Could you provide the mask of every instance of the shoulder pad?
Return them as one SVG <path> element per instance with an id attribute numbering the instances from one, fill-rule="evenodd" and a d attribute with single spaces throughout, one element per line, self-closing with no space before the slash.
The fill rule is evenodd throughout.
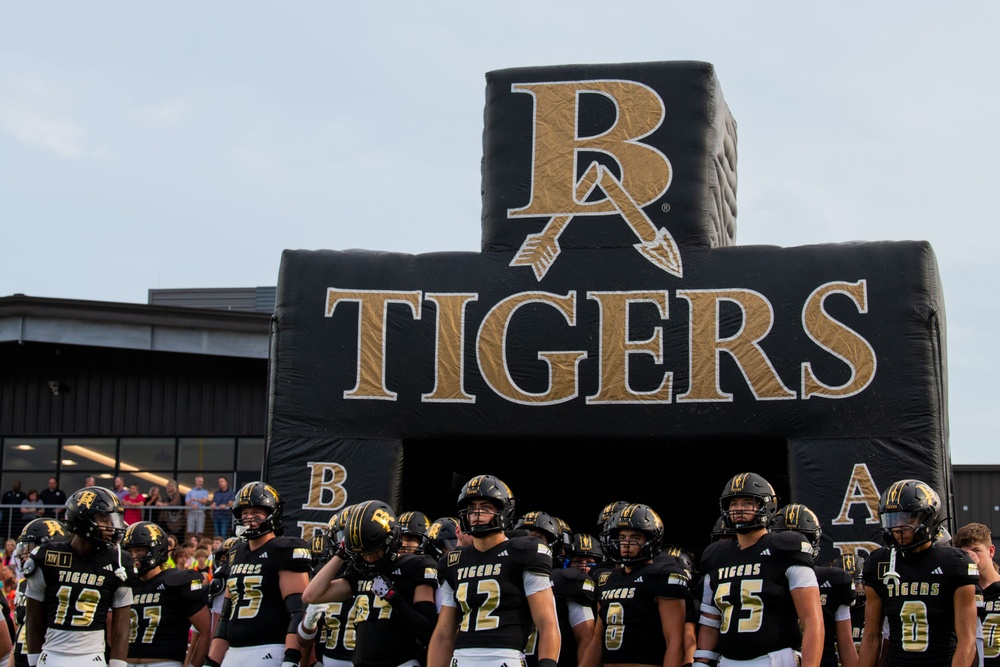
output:
<path id="1" fill-rule="evenodd" d="M 782 551 L 789 552 L 795 552 L 812 553 L 812 545 L 803 537 L 795 531 L 788 530 L 776 533 L 771 533 L 772 537 L 772 545 Z"/>

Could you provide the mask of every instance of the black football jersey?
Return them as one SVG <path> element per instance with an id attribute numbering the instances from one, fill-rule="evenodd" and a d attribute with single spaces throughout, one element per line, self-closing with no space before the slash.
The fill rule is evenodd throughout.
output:
<path id="1" fill-rule="evenodd" d="M 353 608 L 349 614 L 353 616 L 356 640 L 353 659 L 355 664 L 376 667 L 393 667 L 410 660 L 420 660 L 423 647 L 402 623 L 391 605 L 372 591 L 372 580 L 362 576 L 351 568 L 344 575 L 355 594 Z M 417 587 L 424 584 L 437 589 L 438 577 L 436 563 L 429 555 L 407 554 L 402 556 L 394 563 L 390 572 L 382 577 L 390 581 L 395 593 L 411 604 Z"/>
<path id="2" fill-rule="evenodd" d="M 884 547 L 877 550 L 865 561 L 863 576 L 865 585 L 874 589 L 882 600 L 884 613 L 889 623 L 889 643 L 885 665 L 889 667 L 896 665 L 949 665 L 957 643 L 954 624 L 953 601 L 956 589 L 965 585 L 977 586 L 979 570 L 965 551 L 952 547 L 935 545 L 922 551 L 896 556 L 895 567 L 898 579 L 889 576 L 890 550 Z"/>
<path id="3" fill-rule="evenodd" d="M 995 582 L 982 591 L 983 603 L 978 611 L 983 633 L 983 654 L 985 667 L 1000 667 L 1000 582 Z"/>
<path id="4" fill-rule="evenodd" d="M 815 570 L 820 589 L 820 594 L 825 632 L 824 645 L 821 661 L 821 667 L 838 667 L 839 661 L 837 653 L 836 626 L 835 616 L 838 609 L 843 606 L 851 607 L 856 594 L 853 579 L 850 573 L 840 567 L 816 566 Z"/>
<path id="5" fill-rule="evenodd" d="M 279 585 L 279 572 L 283 570 L 308 573 L 311 566 L 311 553 L 308 543 L 300 538 L 284 536 L 272 538 L 257 550 L 251 550 L 249 542 L 240 541 L 229 553 L 229 570 L 226 581 L 231 601 L 227 639 L 232 647 L 254 646 L 285 643 L 289 618 Z"/>
<path id="6" fill-rule="evenodd" d="M 534 537 L 525 536 L 507 539 L 485 552 L 479 552 L 472 546 L 457 548 L 448 553 L 443 578 L 451 588 L 463 617 L 454 648 L 502 648 L 524 651 L 533 625 L 523 583 L 523 574 L 527 571 L 550 578 L 552 570 L 552 554 L 550 548 Z"/>
<path id="7" fill-rule="evenodd" d="M 574 568 L 554 568 L 551 575 L 553 593 L 555 597 L 557 618 L 559 625 L 561 637 L 560 665 L 572 667 L 577 664 L 576 641 L 570 621 L 570 602 L 596 610 L 595 585 L 588 572 Z M 537 647 L 537 630 L 532 628 L 524 653 L 528 667 L 532 667 L 538 664 Z"/>
<path id="8" fill-rule="evenodd" d="M 852 636 L 856 649 L 860 656 L 861 644 L 864 632 L 865 613 L 866 609 L 864 596 L 858 595 L 851 609 Z"/>
<path id="9" fill-rule="evenodd" d="M 110 546 L 102 552 L 86 559 L 74 553 L 69 542 L 51 542 L 35 548 L 30 557 L 34 564 L 34 569 L 28 577 L 43 577 L 45 588 L 44 608 L 47 628 L 65 631 L 106 631 L 107 618 L 116 594 L 122 588 L 130 588 L 136 581 L 133 561 L 131 555 L 115 546 Z"/>
<path id="10" fill-rule="evenodd" d="M 793 530 L 777 533 L 765 533 L 753 546 L 740 550 L 737 540 L 721 540 L 707 546 L 702 556 L 701 567 L 715 607 L 722 614 L 716 650 L 729 659 L 748 660 L 771 652 L 788 648 L 801 648 L 801 633 L 785 570 L 792 566 L 813 567 L 812 546 Z"/>
<path id="11" fill-rule="evenodd" d="M 130 661 L 134 659 L 152 659 L 178 661 L 183 662 L 188 648 L 189 618 L 206 606 L 205 587 L 202 576 L 193 570 L 181 570 L 171 568 L 163 571 L 147 581 L 138 581 L 133 589 L 128 657 Z"/>
<path id="12" fill-rule="evenodd" d="M 627 573 L 623 567 L 598 572 L 596 583 L 598 614 L 603 624 L 602 653 L 604 663 L 617 663 L 662 664 L 666 648 L 658 606 L 657 598 L 686 600 L 689 596 L 688 571 L 675 563 L 656 562 L 637 566 Z"/>

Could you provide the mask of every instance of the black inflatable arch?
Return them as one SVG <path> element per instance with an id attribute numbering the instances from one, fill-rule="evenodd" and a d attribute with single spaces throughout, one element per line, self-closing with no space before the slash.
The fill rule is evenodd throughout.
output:
<path id="1" fill-rule="evenodd" d="M 649 503 L 665 518 L 668 539 L 698 551 L 708 542 L 722 485 L 735 473 L 751 469 L 772 480 L 784 502 L 804 502 L 816 511 L 824 525 L 824 558 L 875 546 L 877 497 L 884 486 L 901 477 L 919 477 L 934 486 L 951 509 L 946 393 L 944 305 L 934 251 L 923 241 L 832 244 L 790 248 L 736 245 L 736 127 L 710 63 L 661 62 L 510 69 L 488 73 L 484 139 L 482 245 L 480 253 L 400 254 L 361 250 L 286 250 L 282 257 L 272 338 L 269 426 L 264 474 L 285 496 L 286 514 L 305 537 L 343 504 L 379 497 L 401 510 L 420 510 L 433 517 L 451 514 L 459 485 L 475 474 L 494 473 L 506 481 L 520 499 L 519 511 L 542 509 L 567 520 L 575 531 L 590 532 L 602 505 L 618 499 Z"/>

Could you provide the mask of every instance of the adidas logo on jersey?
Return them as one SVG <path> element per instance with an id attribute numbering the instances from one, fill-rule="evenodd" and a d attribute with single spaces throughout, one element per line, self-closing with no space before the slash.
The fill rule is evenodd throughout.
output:
<path id="1" fill-rule="evenodd" d="M 268 556 L 266 552 L 264 554 L 263 552 L 260 556 L 261 559 L 266 559 Z"/>
<path id="2" fill-rule="evenodd" d="M 762 551 L 760 555 L 763 556 L 771 556 L 769 548 L 767 548 L 763 551 Z"/>
<path id="3" fill-rule="evenodd" d="M 157 588 L 156 590 L 165 590 L 165 585 L 162 583 L 160 583 Z"/>
<path id="4" fill-rule="evenodd" d="M 827 588 L 832 587 L 832 585 L 829 581 L 825 581 L 819 586 L 822 588 Z"/>
<path id="5" fill-rule="evenodd" d="M 639 583 L 643 583 L 643 577 L 641 576 L 637 579 L 636 579 L 634 583 L 638 584 Z"/>
<path id="6" fill-rule="evenodd" d="M 264 660 L 273 660 L 273 656 L 269 653 L 268 653 L 261 659 Z"/>
<path id="7" fill-rule="evenodd" d="M 933 570 L 932 570 L 931 574 L 943 574 L 943 571 L 941 567 L 937 567 Z"/>
<path id="8" fill-rule="evenodd" d="M 114 571 L 114 567 L 109 563 L 105 565 L 103 569 L 109 571 L 113 572 Z"/>
<path id="9" fill-rule="evenodd" d="M 509 555 L 506 549 L 496 556 L 499 558 L 502 557 L 509 557 Z M 503 664 L 501 667 L 505 667 Z"/>

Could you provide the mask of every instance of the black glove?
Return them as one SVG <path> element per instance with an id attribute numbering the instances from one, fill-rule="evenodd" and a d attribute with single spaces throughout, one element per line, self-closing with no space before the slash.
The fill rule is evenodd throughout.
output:
<path id="1" fill-rule="evenodd" d="M 335 552 L 335 556 L 340 558 L 346 562 L 348 561 L 348 553 L 346 548 L 346 544 L 344 539 L 342 539 L 337 546 Z"/>
<path id="2" fill-rule="evenodd" d="M 377 575 L 372 581 L 372 589 L 375 594 L 391 604 L 396 595 L 396 591 L 392 587 L 391 582 L 380 575 Z"/>
<path id="3" fill-rule="evenodd" d="M 286 648 L 281 665 L 281 667 L 298 667 L 301 660 L 301 651 L 297 649 Z"/>

